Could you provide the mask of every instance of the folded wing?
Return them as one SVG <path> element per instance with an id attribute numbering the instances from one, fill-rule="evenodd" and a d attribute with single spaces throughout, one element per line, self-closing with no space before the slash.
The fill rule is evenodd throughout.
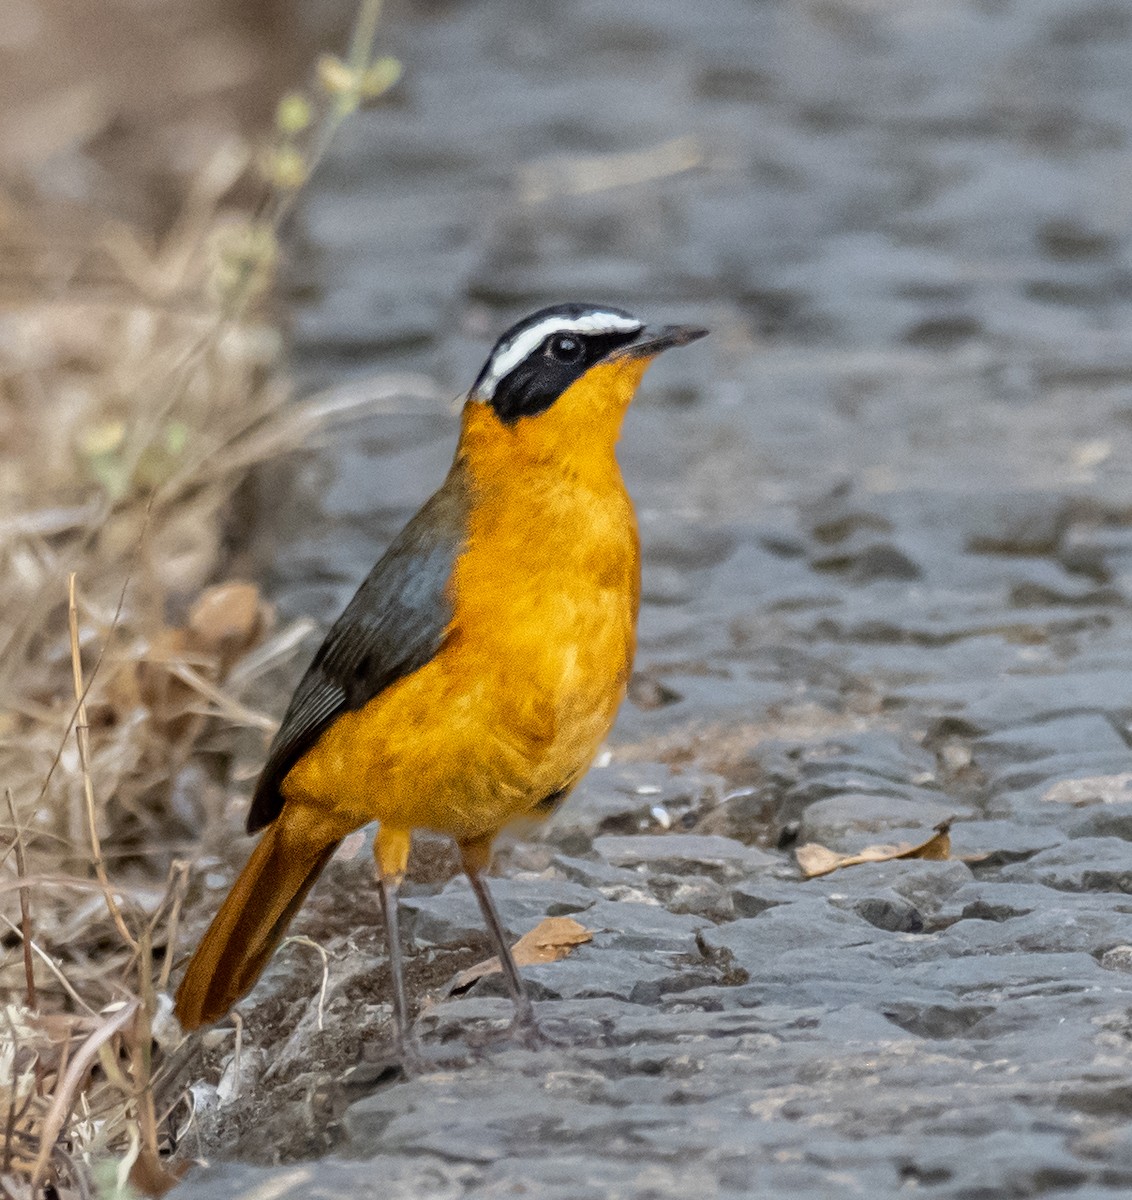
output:
<path id="1" fill-rule="evenodd" d="M 457 463 L 441 489 L 420 510 L 389 547 L 330 630 L 295 693 L 270 748 L 268 759 L 255 789 L 246 827 L 252 834 L 276 819 L 284 804 L 280 788 L 287 774 L 340 714 L 363 707 L 393 683 L 426 665 L 438 653 L 453 616 L 450 579 L 465 539 L 469 498 L 464 474 Z"/>

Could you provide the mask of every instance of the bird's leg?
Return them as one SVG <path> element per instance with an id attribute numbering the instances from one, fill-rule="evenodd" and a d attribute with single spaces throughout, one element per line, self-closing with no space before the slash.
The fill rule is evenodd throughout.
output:
<path id="1" fill-rule="evenodd" d="M 385 927 L 392 984 L 392 998 L 397 1047 L 399 1055 L 404 1058 L 410 1044 L 410 1037 L 403 974 L 402 953 L 399 934 L 398 903 L 399 881 L 381 878 L 379 886 L 382 914 Z"/>
<path id="2" fill-rule="evenodd" d="M 491 852 L 490 837 L 459 844 L 463 865 L 494 945 L 515 1010 L 512 1028 L 524 1043 L 531 1046 L 540 1045 L 543 1040 L 525 984 L 516 965 L 491 895 L 482 874 L 490 862 Z"/>
<path id="3" fill-rule="evenodd" d="M 392 998 L 397 1052 L 404 1070 L 408 1073 L 420 1072 L 424 1067 L 410 1028 L 404 983 L 402 951 L 399 928 L 398 896 L 408 859 L 410 835 L 406 830 L 393 829 L 381 826 L 375 840 L 375 854 L 379 875 L 379 892 L 382 914 L 385 927 L 392 984 Z"/>

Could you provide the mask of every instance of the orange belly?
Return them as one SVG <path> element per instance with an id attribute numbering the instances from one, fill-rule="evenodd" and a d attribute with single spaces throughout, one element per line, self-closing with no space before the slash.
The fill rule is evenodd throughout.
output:
<path id="1" fill-rule="evenodd" d="M 425 666 L 392 685 L 363 708 L 339 717 L 287 776 L 281 789 L 289 805 L 310 806 L 342 832 L 375 819 L 392 827 L 432 829 L 464 842 L 491 834 L 581 777 L 611 727 L 626 688 L 634 650 L 639 584 L 639 555 L 634 514 L 611 456 L 612 475 L 581 487 L 575 479 L 567 486 L 548 470 L 545 480 L 524 471 L 512 486 L 494 475 L 474 506 L 465 549 L 452 579 L 454 616 L 439 654 Z"/>

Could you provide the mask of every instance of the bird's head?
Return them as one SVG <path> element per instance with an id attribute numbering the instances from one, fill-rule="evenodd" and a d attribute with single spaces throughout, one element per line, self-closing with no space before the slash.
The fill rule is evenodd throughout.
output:
<path id="1" fill-rule="evenodd" d="M 617 438 L 623 416 L 650 361 L 666 349 L 689 343 L 707 334 L 704 328 L 680 325 L 650 326 L 626 311 L 606 305 L 569 303 L 541 309 L 509 328 L 497 342 L 468 395 L 475 425 L 508 429 L 515 442 L 548 449 L 586 441 L 611 449 Z"/>

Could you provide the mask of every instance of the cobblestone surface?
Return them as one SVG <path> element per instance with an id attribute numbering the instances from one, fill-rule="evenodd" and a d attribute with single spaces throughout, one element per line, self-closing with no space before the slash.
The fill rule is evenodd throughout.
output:
<path id="1" fill-rule="evenodd" d="M 319 1054 L 308 992 L 298 999 L 314 1049 L 285 1094 L 305 1135 L 267 1140 L 231 1130 L 209 1082 L 198 1085 L 204 1148 L 214 1159 L 331 1156 L 274 1167 L 228 1164 L 191 1176 L 184 1197 L 252 1197 L 885 1197 L 910 1192 L 943 1200 L 1125 1196 L 1132 1187 L 1132 757 L 1132 347 L 1128 177 L 1132 100 L 1132 3 L 907 1 L 889 4 L 631 0 L 534 6 L 499 2 L 400 13 L 388 30 L 408 69 L 400 102 L 353 123 L 305 209 L 304 295 L 296 308 L 296 347 L 312 384 L 397 368 L 429 371 L 453 394 L 470 381 L 495 330 L 534 305 L 574 297 L 618 301 L 653 319 L 704 321 L 715 336 L 657 365 L 627 424 L 621 461 L 641 514 L 646 569 L 637 680 L 605 762 L 548 828 L 506 850 L 495 889 L 504 920 L 518 935 L 545 915 L 573 915 L 596 935 L 566 960 L 526 971 L 555 1046 L 532 1053 L 489 1038 L 509 1013 L 492 980 L 425 1009 L 418 1026 L 438 1069 L 408 1082 L 342 1082 L 358 1058 Z M 423 401 L 369 423 L 335 451 L 308 457 L 287 494 L 273 493 L 275 591 L 286 609 L 331 616 L 394 530 L 443 475 L 455 433 L 449 408 Z M 385 1030 L 387 1009 L 366 992 L 385 967 L 380 941 L 349 933 L 377 907 L 318 906 L 306 918 L 336 932 L 325 1022 Z M 419 883 L 405 910 L 416 962 L 437 964 L 481 935 L 465 884 Z M 953 816 L 953 861 L 877 863 L 802 882 L 790 853 L 798 837 L 842 850 L 923 836 Z M 334 863 L 323 895 L 364 893 L 363 866 Z M 262 1104 L 276 1046 L 266 1042 L 243 1087 Z M 295 964 L 274 968 L 257 997 L 278 988 Z"/>

